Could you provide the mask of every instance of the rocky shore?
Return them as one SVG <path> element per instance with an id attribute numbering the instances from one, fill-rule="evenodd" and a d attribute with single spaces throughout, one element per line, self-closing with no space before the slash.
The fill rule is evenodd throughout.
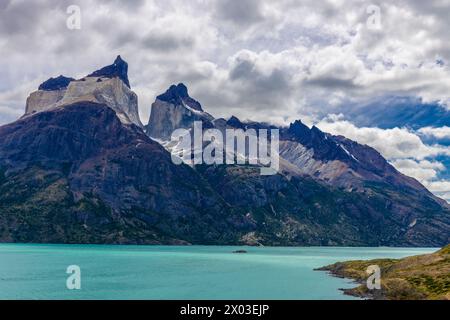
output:
<path id="1" fill-rule="evenodd" d="M 448 245 L 435 253 L 430 254 L 408 257 L 401 259 L 383 259 L 340 262 L 317 269 L 320 271 L 327 271 L 332 275 L 338 277 L 353 279 L 361 285 L 351 289 L 342 289 L 345 294 L 356 296 L 363 298 L 379 300 L 450 300 L 450 245 Z M 366 272 L 367 268 L 372 265 L 378 265 L 381 270 L 381 289 L 368 289 L 366 282 L 369 276 Z"/>

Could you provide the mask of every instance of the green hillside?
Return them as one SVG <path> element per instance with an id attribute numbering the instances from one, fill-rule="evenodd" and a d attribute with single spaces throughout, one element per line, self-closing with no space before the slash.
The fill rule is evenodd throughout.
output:
<path id="1" fill-rule="evenodd" d="M 364 261 L 354 261 L 340 262 L 318 269 L 328 271 L 335 276 L 354 279 L 362 284 L 354 289 L 344 290 L 346 294 L 368 298 L 376 299 L 399 300 L 450 300 L 450 245 L 432 254 L 414 256 L 401 259 L 380 259 Z M 369 276 L 366 272 L 368 265 L 378 265 L 381 270 L 381 290 L 369 290 L 366 284 L 366 280 Z"/>

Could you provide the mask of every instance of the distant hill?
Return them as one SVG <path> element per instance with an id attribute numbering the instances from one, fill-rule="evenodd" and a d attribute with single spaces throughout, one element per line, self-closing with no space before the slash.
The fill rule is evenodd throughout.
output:
<path id="1" fill-rule="evenodd" d="M 340 262 L 318 269 L 319 270 L 328 271 L 335 276 L 354 279 L 363 284 L 353 289 L 344 290 L 345 294 L 376 299 L 401 300 L 418 300 L 429 299 L 450 300 L 450 245 L 432 254 L 414 256 L 401 259 L 380 259 L 364 261 L 356 261 Z M 365 282 L 369 275 L 366 272 L 367 267 L 371 265 L 378 265 L 381 270 L 381 290 L 369 290 Z"/>

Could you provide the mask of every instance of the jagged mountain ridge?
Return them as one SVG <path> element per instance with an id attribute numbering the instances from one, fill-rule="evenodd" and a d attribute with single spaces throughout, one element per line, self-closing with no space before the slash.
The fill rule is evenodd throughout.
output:
<path id="1" fill-rule="evenodd" d="M 349 245 L 440 246 L 449 242 L 450 218 L 448 209 L 429 193 L 402 180 L 394 173 L 398 180 L 376 173 L 377 179 L 360 178 L 361 170 L 353 162 L 373 158 L 372 151 L 342 137 L 334 137 L 309 128 L 282 128 L 281 135 L 285 150 L 292 158 L 285 156 L 281 174 L 261 177 L 257 166 L 199 166 L 175 165 L 171 160 L 170 153 L 158 143 L 147 136 L 139 125 L 121 120 L 121 112 L 107 104 L 89 100 L 51 107 L 26 116 L 13 123 L 0 127 L 0 241 L 10 242 L 201 244 L 302 245 Z M 153 108 L 163 124 L 153 132 L 168 134 L 168 128 L 189 127 L 195 118 L 213 127 L 237 126 L 246 128 L 271 127 L 266 124 L 241 122 L 238 118 L 215 119 L 189 98 L 186 86 L 169 87 L 169 94 L 160 96 Z M 375 157 L 372 166 L 380 170 L 387 164 Z M 335 177 L 335 166 L 344 172 Z M 351 177 L 355 179 L 349 186 L 344 185 Z M 86 85 L 96 86 L 96 82 L 84 81 Z M 123 82 L 117 75 L 111 79 Z M 303 162 L 308 170 L 302 172 Z M 397 182 L 406 188 L 399 188 Z M 353 171 L 346 175 L 350 167 Z M 335 179 L 327 179 L 327 174 Z"/>
<path id="2" fill-rule="evenodd" d="M 163 144 L 171 152 L 174 144 L 169 143 L 170 133 L 179 128 L 192 129 L 194 121 L 202 121 L 204 129 L 215 128 L 223 132 L 227 128 L 247 130 L 248 129 L 280 129 L 280 145 L 281 171 L 290 176 L 306 175 L 331 185 L 351 189 L 362 189 L 366 181 L 385 183 L 398 187 L 407 188 L 414 192 L 421 192 L 433 198 L 438 202 L 445 206 L 446 202 L 436 197 L 417 181 L 400 173 L 374 149 L 366 145 L 361 145 L 351 140 L 341 136 L 334 136 L 323 132 L 315 126 L 309 128 L 298 119 L 288 127 L 278 127 L 264 123 L 241 121 L 236 116 L 232 116 L 228 119 L 215 119 L 203 110 L 200 103 L 189 96 L 187 88 L 184 84 L 171 85 L 166 93 L 157 97 L 153 105 L 147 130 L 147 134 Z M 194 111 L 185 101 L 193 101 L 200 107 Z M 182 88 L 181 92 L 176 88 Z"/>

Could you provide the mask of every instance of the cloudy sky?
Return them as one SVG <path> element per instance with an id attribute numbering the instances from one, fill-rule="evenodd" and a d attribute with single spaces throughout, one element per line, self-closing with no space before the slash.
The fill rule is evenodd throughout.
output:
<path id="1" fill-rule="evenodd" d="M 126 0 L 0 0 L 0 125 L 13 121 L 23 114 L 26 97 L 48 78 L 62 74 L 78 78 L 112 62 L 119 53 L 128 62 L 130 83 L 139 96 L 140 115 L 145 124 L 148 120 L 151 102 L 172 83 L 185 82 L 193 97 L 200 101 L 207 111 L 218 117 L 237 116 L 241 118 L 284 124 L 299 118 L 309 125 L 316 124 L 324 131 L 345 136 L 376 148 L 401 171 L 418 179 L 439 196 L 450 200 L 450 0 L 423 1 L 419 0 L 402 1 L 284 0 L 273 1 L 253 0 Z M 67 7 L 77 5 L 81 11 L 81 29 L 70 30 L 67 26 Z"/>

